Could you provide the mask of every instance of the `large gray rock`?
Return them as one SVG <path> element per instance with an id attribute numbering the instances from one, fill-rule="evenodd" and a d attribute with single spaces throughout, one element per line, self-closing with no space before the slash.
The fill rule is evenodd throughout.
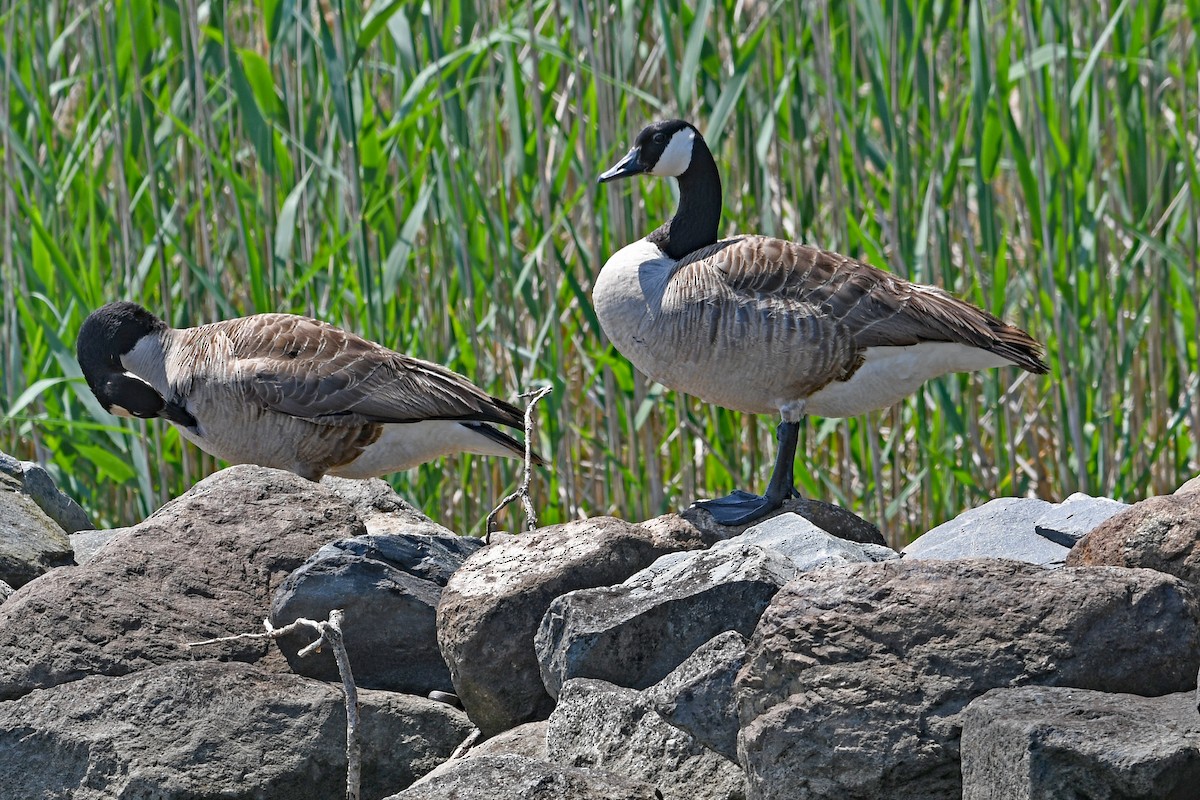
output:
<path id="1" fill-rule="evenodd" d="M 92 677 L 33 693 L 14 701 L 0 704 L 0 774 L 4 774 L 3 796 L 15 798 L 71 797 L 75 800 L 198 800 L 239 797 L 321 800 L 345 795 L 345 713 L 340 687 L 297 676 L 272 673 L 252 664 L 211 662 L 165 664 L 120 677 Z M 424 698 L 382 692 L 360 691 L 363 798 L 377 798 L 408 785 L 443 761 L 471 729 L 463 713 Z"/>
<path id="2" fill-rule="evenodd" d="M 2 603 L 10 597 L 15 590 L 5 582 L 0 580 L 0 603 Z"/>
<path id="3" fill-rule="evenodd" d="M 368 534 L 421 534 L 431 536 L 455 536 L 454 532 L 436 523 L 401 497 L 388 483 L 378 478 L 362 480 L 325 476 L 320 483 L 348 502 L 354 512 L 364 524 Z"/>
<path id="4" fill-rule="evenodd" d="M 1034 526 L 1036 533 L 1056 543 L 1069 548 L 1074 546 L 1077 541 L 1106 520 L 1127 509 L 1130 505 L 1107 498 L 1094 497 L 1081 493 L 1071 494 L 1064 502 L 1055 505 L 1035 521 Z"/>
<path id="5" fill-rule="evenodd" d="M 445 800 L 457 798 L 464 800 L 610 800 L 654 800 L 656 787 L 614 773 L 591 769 L 564 767 L 514 754 L 455 759 L 446 762 L 404 791 L 391 796 L 386 800 Z"/>
<path id="6" fill-rule="evenodd" d="M 1200 474 L 1186 481 L 1177 488 L 1174 493 L 1178 495 L 1193 492 L 1200 492 Z"/>
<path id="7" fill-rule="evenodd" d="M 93 529 L 94 526 L 86 513 L 76 501 L 61 491 L 46 469 L 36 462 L 20 461 L 0 452 L 0 472 L 20 482 L 22 491 L 30 497 L 42 510 L 51 519 L 68 534 Z"/>
<path id="8" fill-rule="evenodd" d="M 654 709 L 663 719 L 693 736 L 698 742 L 733 761 L 737 760 L 736 740 L 739 727 L 734 686 L 737 675 L 745 661 L 747 640 L 735 631 L 729 631 L 719 635 L 700 647 L 671 673 L 645 692 Z"/>
<path id="9" fill-rule="evenodd" d="M 45 513 L 25 490 L 22 479 L 0 470 L 0 579 L 17 589 L 55 567 L 72 564 L 70 541 L 65 531 Z"/>
<path id="10" fill-rule="evenodd" d="M 279 628 L 299 618 L 324 619 L 333 608 L 346 612 L 342 628 L 355 679 L 358 686 L 419 694 L 452 689 L 449 671 L 438 649 L 435 620 L 440 593 L 451 575 L 483 541 L 456 536 L 419 533 L 395 533 L 362 536 L 325 545 L 282 584 L 275 594 L 271 609 L 271 622 Z M 338 681 L 338 669 L 331 651 L 301 657 L 296 653 L 312 640 L 306 632 L 276 640 L 295 672 L 325 680 Z"/>
<path id="11" fill-rule="evenodd" d="M 961 714 L 962 732 L 961 747 L 964 800 L 1055 800 L 1068 797 L 1095 800 L 1193 800 L 1200 795 L 1200 723 L 1190 691 L 1152 698 L 1057 687 L 1021 687 L 993 690 L 974 700 Z"/>
<path id="12" fill-rule="evenodd" d="M 1178 576 L 1193 583 L 1200 583 L 1200 491 L 1152 497 L 1111 518 L 1086 535 L 1071 551 L 1066 564 L 1072 566 L 1090 566 L 1107 565 L 1150 568 Z"/>
<path id="13" fill-rule="evenodd" d="M 109 544 L 87 564 L 48 574 L 0 605 L 0 699 L 14 698 L 33 690 L 93 675 L 122 675 L 156 664 L 194 658 L 186 643 L 236 633 L 261 631 L 275 589 L 317 549 L 328 542 L 363 534 L 363 527 L 344 501 L 324 487 L 287 472 L 240 465 L 212 475 Z M 206 647 L 203 655 L 248 661 L 261 659 L 274 647 L 264 641 L 244 640 Z"/>
<path id="14" fill-rule="evenodd" d="M 546 736 L 548 761 L 566 766 L 600 768 L 657 786 L 665 797 L 688 798 L 692 800 L 740 800 L 745 797 L 745 777 L 737 763 L 706 747 L 686 732 L 671 725 L 656 712 L 646 693 L 624 688 L 603 681 L 575 678 L 562 687 L 557 705 L 550 717 Z"/>
<path id="15" fill-rule="evenodd" d="M 554 706 L 542 683 L 533 641 L 539 622 L 554 599 L 570 590 L 618 583 L 670 551 L 699 548 L 705 544 L 691 527 L 659 524 L 652 529 L 605 517 L 557 525 L 502 540 L 476 552 L 453 574 L 443 593 L 437 613 L 438 642 L 458 695 L 471 719 L 487 737 L 525 722 L 546 718 Z"/>
<path id="16" fill-rule="evenodd" d="M 1053 505 L 1040 499 L 1007 497 L 993 500 L 977 508 L 971 509 L 922 535 L 902 550 L 905 559 L 935 559 L 1006 558 L 1050 567 L 1061 566 L 1065 561 L 1069 548 L 1038 534 L 1035 529 L 1036 522 L 1053 509 Z"/>
<path id="17" fill-rule="evenodd" d="M 662 679 L 701 645 L 726 630 L 749 636 L 772 595 L 799 572 L 833 565 L 896 558 L 895 551 L 875 544 L 859 544 L 836 538 L 795 514 L 785 514 L 765 521 L 705 551 L 668 554 L 619 585 L 573 591 L 555 599 L 543 617 L 535 640 L 544 684 L 552 696 L 567 679 L 582 677 L 599 678 L 625 687 L 643 689 Z"/>
<path id="18" fill-rule="evenodd" d="M 968 702 L 992 688 L 1024 684 L 1055 685 L 1154 695 L 1191 689 L 1200 663 L 1200 605 L 1192 587 L 1176 578 L 1149 570 L 1101 568 L 1051 570 L 1010 560 L 902 560 L 802 573 L 776 595 L 755 632 L 737 686 L 740 722 L 739 753 L 753 798 L 958 798 L 962 790 L 958 759 L 959 712 Z"/>

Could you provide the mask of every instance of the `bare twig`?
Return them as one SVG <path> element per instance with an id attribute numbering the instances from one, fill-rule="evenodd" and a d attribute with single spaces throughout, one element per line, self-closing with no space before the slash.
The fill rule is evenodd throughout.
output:
<path id="1" fill-rule="evenodd" d="M 526 514 L 526 530 L 534 530 L 537 525 L 536 514 L 529 491 L 532 475 L 533 412 L 536 405 L 542 398 L 552 391 L 552 387 L 547 386 L 518 395 L 523 398 L 530 398 L 525 410 L 524 420 L 525 450 L 523 478 L 517 489 L 503 499 L 488 515 L 485 524 L 485 543 L 490 543 L 490 536 L 494 529 L 495 519 L 499 512 L 516 499 L 520 498 Z"/>
<path id="2" fill-rule="evenodd" d="M 482 733 L 479 728 L 474 728 L 464 741 L 459 744 L 459 745 L 451 755 L 449 760 L 461 758 L 480 740 Z"/>
<path id="3" fill-rule="evenodd" d="M 327 644 L 331 647 L 342 679 L 347 722 L 346 741 L 347 765 L 346 800 L 359 800 L 361 777 L 361 746 L 358 736 L 359 718 L 357 692 L 343 638 L 342 627 L 345 615 L 341 609 L 331 610 L 328 621 L 318 621 L 300 618 L 281 628 L 275 628 L 268 618 L 264 620 L 265 633 L 246 633 L 187 643 L 188 648 L 244 639 L 276 639 L 304 628 L 313 629 L 320 637 L 300 650 L 297 655 L 304 657 L 319 651 Z"/>

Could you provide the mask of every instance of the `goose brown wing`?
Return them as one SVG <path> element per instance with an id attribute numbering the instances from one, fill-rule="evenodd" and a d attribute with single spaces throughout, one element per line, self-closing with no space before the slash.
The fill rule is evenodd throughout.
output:
<path id="1" fill-rule="evenodd" d="M 488 395 L 461 376 L 441 366 L 399 354 L 329 324 L 299 316 L 264 314 L 225 323 L 235 359 L 235 378 L 249 395 L 271 410 L 328 424 L 351 425 L 443 419 L 488 422 L 521 427 L 522 413 L 512 405 Z"/>
<path id="2" fill-rule="evenodd" d="M 1044 373 L 1049 369 L 1041 359 L 1041 346 L 1028 334 L 987 312 L 934 287 L 917 285 L 863 263 L 826 250 L 769 237 L 749 236 L 719 242 L 683 258 L 676 270 L 718 269 L 727 288 L 742 299 L 785 314 L 811 315 L 838 324 L 860 350 L 874 346 L 914 345 L 923 342 L 956 342 L 991 351 L 1034 373 Z"/>

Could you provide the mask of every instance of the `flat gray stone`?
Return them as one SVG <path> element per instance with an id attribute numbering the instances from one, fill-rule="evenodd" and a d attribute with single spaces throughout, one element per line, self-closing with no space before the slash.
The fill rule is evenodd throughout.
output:
<path id="1" fill-rule="evenodd" d="M 518 755 L 543 762 L 548 760 L 546 740 L 548 721 L 542 720 L 519 725 L 482 742 L 469 749 L 463 756 L 467 758 L 491 755 Z"/>
<path id="2" fill-rule="evenodd" d="M 1200 716 L 1196 712 L 1192 691 L 1151 698 L 1128 694 L 1113 694 L 1073 688 L 1028 686 L 994 689 L 971 702 L 961 714 L 963 800 L 1056 800 L 1067 797 L 1094 800 L 1193 800 L 1200 795 Z"/>
<path id="3" fill-rule="evenodd" d="M 1069 549 L 1038 534 L 1035 530 L 1035 523 L 1053 508 L 1052 504 L 1039 499 L 1010 497 L 996 499 L 970 510 L 922 535 L 903 549 L 902 554 L 905 559 L 931 559 L 936 560 L 982 558 L 1000 558 L 1017 560 L 1049 567 L 1063 566 Z"/>
<path id="4" fill-rule="evenodd" d="M 85 510 L 72 498 L 61 491 L 47 470 L 38 463 L 29 461 L 19 461 L 19 466 L 24 490 L 47 515 L 53 520 L 68 534 L 86 530 L 92 530 L 94 526 Z M 0 469 L 6 469 L 1 464 Z"/>
<path id="5" fill-rule="evenodd" d="M 728 631 L 705 643 L 661 681 L 645 691 L 645 695 L 660 716 L 674 726 L 688 733 L 700 743 L 736 763 L 737 759 L 736 740 L 739 727 L 734 682 L 745 661 L 747 640 L 735 631 Z"/>
<path id="6" fill-rule="evenodd" d="M 658 787 L 665 797 L 688 798 L 692 800 L 742 800 L 745 796 L 745 776 L 737 763 L 705 746 L 688 733 L 670 724 L 654 710 L 651 700 L 645 693 L 590 679 L 574 679 L 562 686 L 557 707 L 550 716 L 546 736 L 548 760 L 564 766 L 598 768 L 639 780 Z"/>
<path id="7" fill-rule="evenodd" d="M 1075 493 L 1049 510 L 1035 521 L 1034 528 L 1038 534 L 1060 545 L 1070 548 L 1081 538 L 1106 520 L 1127 509 L 1130 505 L 1107 498 L 1094 497 L 1081 493 Z"/>

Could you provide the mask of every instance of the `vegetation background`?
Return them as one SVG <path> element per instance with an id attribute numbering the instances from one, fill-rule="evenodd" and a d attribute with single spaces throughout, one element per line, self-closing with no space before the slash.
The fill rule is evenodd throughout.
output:
<path id="1" fill-rule="evenodd" d="M 1047 343 L 1051 375 L 1035 378 L 1012 369 L 936 380 L 908 402 L 866 419 L 810 421 L 796 472 L 803 493 L 851 507 L 901 541 L 993 496 L 1034 494 L 1056 501 L 1077 490 L 1129 500 L 1169 490 L 1200 469 L 1199 239 L 1200 1 L 926 0 L 823 2 L 741 0 L 348 2 L 344 0 L 3 0 L 0 152 L 3 162 L 0 450 L 44 462 L 102 525 L 131 524 L 218 466 L 163 424 L 120 421 L 101 412 L 79 376 L 73 340 L 86 313 L 111 299 L 136 299 L 181 326 L 266 310 L 308 313 L 458 370 L 502 397 L 548 383 L 554 391 L 539 407 L 539 445 L 556 463 L 534 486 L 543 523 L 605 512 L 639 520 L 739 486 L 760 489 L 771 467 L 774 421 L 714 409 L 645 381 L 601 336 L 588 291 L 606 257 L 672 213 L 674 186 L 649 179 L 601 187 L 595 181 L 650 119 L 681 115 L 697 123 L 716 152 L 725 182 L 724 231 L 769 233 L 837 249 L 915 280 L 938 284 L 1020 324 Z M 519 475 L 519 465 L 464 456 L 395 477 L 399 489 L 442 523 L 470 534 Z"/>

